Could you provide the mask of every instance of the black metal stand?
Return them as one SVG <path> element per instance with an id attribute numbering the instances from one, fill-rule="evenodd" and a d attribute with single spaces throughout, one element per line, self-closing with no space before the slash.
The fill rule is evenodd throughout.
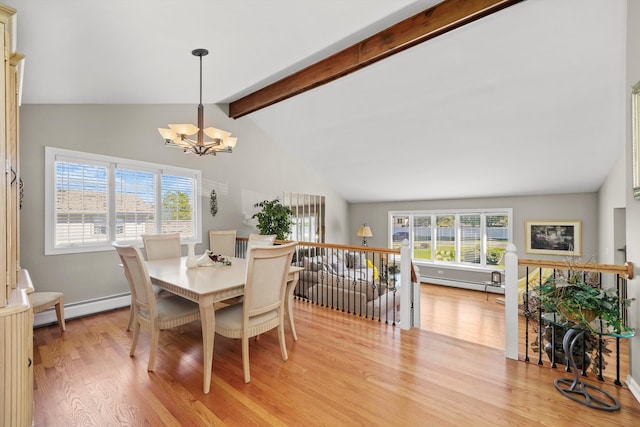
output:
<path id="1" fill-rule="evenodd" d="M 620 404 L 618 400 L 606 392 L 594 386 L 579 380 L 579 371 L 575 362 L 573 354 L 573 350 L 576 343 L 582 338 L 586 331 L 578 329 L 569 329 L 565 335 L 563 341 L 563 348 L 567 360 L 573 369 L 574 375 L 574 380 L 562 378 L 555 379 L 554 384 L 557 390 L 566 397 L 581 404 L 591 408 L 607 411 L 615 411 L 620 409 Z"/>

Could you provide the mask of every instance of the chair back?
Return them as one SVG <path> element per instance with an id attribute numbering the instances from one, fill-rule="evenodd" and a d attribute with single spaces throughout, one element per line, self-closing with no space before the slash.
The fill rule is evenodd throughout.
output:
<path id="1" fill-rule="evenodd" d="M 247 264 L 246 280 L 243 307 L 244 312 L 243 319 L 246 325 L 249 318 L 261 314 L 278 309 L 284 301 L 287 278 L 293 255 L 298 242 L 292 242 L 287 244 L 276 246 L 255 247 L 251 249 Z"/>
<path id="2" fill-rule="evenodd" d="M 213 254 L 235 257 L 236 237 L 236 229 L 231 230 L 209 230 L 210 249 Z"/>
<path id="3" fill-rule="evenodd" d="M 149 235 L 142 235 L 143 242 L 147 258 L 148 261 L 179 258 L 182 256 L 180 233 L 169 233 L 171 234 Z"/>
<path id="4" fill-rule="evenodd" d="M 276 235 L 263 235 L 259 234 L 251 233 L 248 239 L 248 248 L 262 246 L 272 246 L 275 241 Z"/>
<path id="5" fill-rule="evenodd" d="M 154 294 L 150 277 L 145 262 L 139 249 L 132 245 L 120 245 L 114 242 L 112 244 L 119 256 L 123 266 L 125 276 L 129 283 L 132 296 L 136 303 L 137 308 L 148 311 L 150 318 L 154 318 L 157 314 L 155 294 Z"/>

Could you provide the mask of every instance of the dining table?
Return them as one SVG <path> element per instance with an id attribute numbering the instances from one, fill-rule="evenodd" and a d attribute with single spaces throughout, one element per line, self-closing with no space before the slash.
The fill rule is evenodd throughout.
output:
<path id="1" fill-rule="evenodd" d="M 204 377 L 203 382 L 203 393 L 207 395 L 210 391 L 213 357 L 215 326 L 215 314 L 214 303 L 243 295 L 246 276 L 247 260 L 242 258 L 227 257 L 229 263 L 215 263 L 211 265 L 194 268 L 186 268 L 186 257 L 179 258 L 147 261 L 146 265 L 153 284 L 167 291 L 198 303 L 200 310 L 200 317 L 202 328 Z M 285 308 L 294 340 L 298 340 L 294 323 L 292 305 L 294 292 L 302 267 L 292 265 L 289 270 L 285 298 Z"/>

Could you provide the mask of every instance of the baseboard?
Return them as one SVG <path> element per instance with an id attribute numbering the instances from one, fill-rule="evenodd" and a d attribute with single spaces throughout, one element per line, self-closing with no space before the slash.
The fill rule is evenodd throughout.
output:
<path id="1" fill-rule="evenodd" d="M 437 278 L 436 277 L 420 276 L 421 282 L 432 284 L 447 286 L 480 291 L 485 292 L 485 285 L 481 283 L 468 282 Z M 504 294 L 504 288 L 496 286 L 487 286 L 486 292 L 500 294 Z"/>
<path id="2" fill-rule="evenodd" d="M 90 315 L 119 308 L 131 306 L 131 295 L 127 293 L 99 299 L 69 304 L 65 304 L 64 309 L 64 313 L 65 321 L 71 319 Z M 39 313 L 35 314 L 34 319 L 34 327 L 44 326 L 56 323 L 57 319 L 55 314 L 55 310 L 52 308 Z"/>
<path id="3" fill-rule="evenodd" d="M 631 375 L 628 375 L 625 382 L 629 388 L 633 395 L 640 404 L 640 384 L 637 383 Z"/>

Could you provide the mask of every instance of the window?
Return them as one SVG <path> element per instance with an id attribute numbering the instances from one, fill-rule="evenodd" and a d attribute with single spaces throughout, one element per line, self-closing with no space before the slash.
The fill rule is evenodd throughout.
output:
<path id="1" fill-rule="evenodd" d="M 323 196 L 299 193 L 285 192 L 283 199 L 283 205 L 291 210 L 293 214 L 291 218 L 293 223 L 291 229 L 290 240 L 305 242 L 324 242 L 325 234 L 324 224 L 325 222 L 325 197 Z"/>
<path id="2" fill-rule="evenodd" d="M 427 211 L 405 212 L 389 212 L 390 234 L 389 239 L 391 248 L 400 248 L 404 239 L 408 240 L 412 249 L 412 258 L 417 261 L 423 261 L 473 266 L 477 267 L 504 266 L 504 254 L 511 235 L 511 209 L 491 209 L 483 210 Z"/>
<path id="3" fill-rule="evenodd" d="M 180 232 L 183 242 L 197 242 L 201 240 L 200 213 L 198 198 L 201 175 L 200 171 L 47 147 L 45 151 L 46 182 L 45 187 L 45 255 L 110 250 L 112 241 L 123 243 L 141 243 L 141 235 Z"/>

